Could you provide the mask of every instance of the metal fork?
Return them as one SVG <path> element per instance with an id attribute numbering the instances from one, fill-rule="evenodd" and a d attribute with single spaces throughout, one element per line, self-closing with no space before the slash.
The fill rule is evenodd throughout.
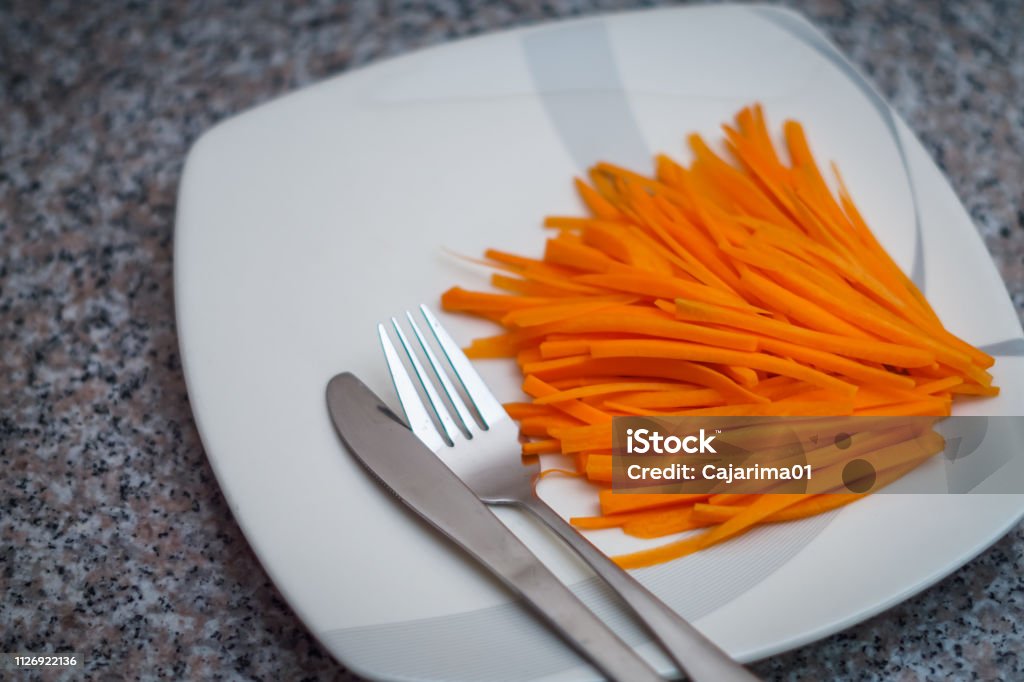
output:
<path id="1" fill-rule="evenodd" d="M 519 455 L 518 429 L 455 342 L 425 305 L 419 306 L 422 317 L 478 415 L 479 423 L 456 389 L 413 315 L 406 311 L 407 321 L 432 372 L 429 376 L 396 318 L 391 318 L 391 325 L 428 400 L 424 404 L 383 324 L 378 325 L 379 337 L 398 396 L 411 430 L 486 504 L 516 506 L 529 511 L 559 535 L 629 606 L 682 671 L 693 681 L 749 682 L 758 679 L 731 658 L 593 545 L 536 494 L 534 483 L 540 469 L 535 457 L 525 464 Z M 447 406 L 439 393 L 438 386 L 447 399 Z"/>

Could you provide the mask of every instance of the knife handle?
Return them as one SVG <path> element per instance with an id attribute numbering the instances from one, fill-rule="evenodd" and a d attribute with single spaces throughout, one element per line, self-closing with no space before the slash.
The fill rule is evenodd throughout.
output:
<path id="1" fill-rule="evenodd" d="M 730 657 L 692 625 L 648 590 L 581 534 L 535 494 L 519 505 L 529 510 L 571 546 L 595 572 L 601 578 L 616 592 L 645 625 L 691 682 L 757 682 L 758 678 Z"/>
<path id="2" fill-rule="evenodd" d="M 510 531 L 497 518 L 492 511 L 480 503 L 475 513 L 479 517 L 474 524 L 479 527 L 492 526 L 484 539 L 474 533 L 467 535 L 448 529 L 445 533 L 495 575 L 510 589 L 525 599 L 529 606 L 608 678 L 627 682 L 663 679 L 591 611 Z"/>
<path id="3" fill-rule="evenodd" d="M 344 373 L 334 377 L 327 386 L 327 402 L 336 430 L 351 452 L 370 473 L 413 511 L 475 558 L 515 593 L 523 598 L 532 609 L 583 656 L 608 678 L 625 682 L 652 682 L 663 679 L 629 646 L 598 618 L 564 585 L 545 566 L 450 469 L 399 420 L 375 394 L 352 374 Z"/>

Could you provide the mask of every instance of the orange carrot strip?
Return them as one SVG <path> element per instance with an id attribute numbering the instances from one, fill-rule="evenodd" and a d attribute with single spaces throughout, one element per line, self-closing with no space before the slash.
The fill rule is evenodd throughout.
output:
<path id="1" fill-rule="evenodd" d="M 611 448 L 612 444 L 612 435 L 611 420 L 577 427 L 551 429 L 551 435 L 560 440 L 563 454 L 573 454 Z"/>
<path id="2" fill-rule="evenodd" d="M 619 210 L 617 209 L 596 191 L 579 178 L 574 180 L 576 188 L 584 202 L 593 214 L 597 217 L 605 219 L 618 219 L 623 217 Z"/>
<path id="3" fill-rule="evenodd" d="M 646 390 L 663 390 L 675 388 L 678 384 L 661 382 L 638 383 L 632 382 L 624 382 L 622 383 L 609 383 L 587 386 L 566 390 L 558 391 L 535 399 L 535 404 L 550 404 L 568 400 L 618 393 Z"/>
<path id="4" fill-rule="evenodd" d="M 545 360 L 555 359 L 573 356 L 583 355 L 589 353 L 589 344 L 591 342 L 587 339 L 566 339 L 562 340 L 557 340 L 545 341 L 540 344 L 539 349 L 540 357 Z"/>
<path id="5" fill-rule="evenodd" d="M 545 262 L 586 272 L 606 272 L 614 268 L 615 262 L 603 252 L 590 246 L 582 244 L 575 244 L 562 239 L 549 239 L 546 243 L 544 258 Z"/>
<path id="6" fill-rule="evenodd" d="M 645 309 L 638 309 L 631 312 L 621 309 L 596 312 L 592 314 L 562 320 L 549 327 L 553 331 L 576 333 L 617 332 L 689 341 L 738 350 L 753 351 L 758 349 L 758 341 L 756 337 L 748 333 L 680 322 L 663 316 L 648 314 L 635 314 Z"/>
<path id="7" fill-rule="evenodd" d="M 856 494 L 833 493 L 812 496 L 790 507 L 781 510 L 766 518 L 766 522 L 776 523 L 800 519 L 809 517 L 839 508 L 863 498 L 864 495 Z"/>
<path id="8" fill-rule="evenodd" d="M 561 443 L 556 439 L 546 439 L 544 440 L 533 441 L 522 443 L 521 446 L 522 454 L 526 455 L 547 454 L 561 453 Z"/>
<path id="9" fill-rule="evenodd" d="M 805 499 L 773 514 L 764 519 L 764 523 L 774 523 L 802 519 L 836 509 L 851 503 L 864 497 L 864 495 L 854 494 L 831 493 L 827 494 L 809 496 Z M 691 517 L 696 521 L 704 521 L 710 523 L 721 523 L 735 517 L 742 511 L 742 507 L 713 504 L 698 503 L 693 506 Z"/>
<path id="10" fill-rule="evenodd" d="M 750 305 L 735 295 L 698 283 L 653 273 L 637 272 L 633 273 L 607 273 L 576 275 L 572 281 L 592 287 L 600 287 L 610 290 L 631 293 L 653 298 L 682 298 L 712 303 L 741 309 L 756 310 Z"/>
<path id="11" fill-rule="evenodd" d="M 963 383 L 963 378 L 958 376 L 952 376 L 919 385 L 913 391 L 924 394 L 932 394 L 946 391 Z"/>
<path id="12" fill-rule="evenodd" d="M 585 475 L 588 480 L 603 483 L 611 483 L 613 480 L 613 467 L 611 462 L 607 462 L 592 455 L 587 458 L 585 466 Z"/>
<path id="13" fill-rule="evenodd" d="M 793 494 L 774 494 L 761 496 L 734 517 L 697 536 L 674 542 L 658 547 L 621 556 L 613 557 L 617 564 L 626 569 L 639 568 L 678 558 L 709 547 L 747 531 L 771 515 L 797 503 L 804 499 L 805 495 Z"/>
<path id="14" fill-rule="evenodd" d="M 525 363 L 521 365 L 521 369 L 525 375 L 534 375 L 540 378 L 552 378 L 552 372 L 556 372 L 560 369 L 571 368 L 586 360 L 587 356 L 565 356 L 557 358 L 541 360 L 534 362 Z"/>
<path id="15" fill-rule="evenodd" d="M 453 287 L 442 295 L 441 300 L 443 309 L 452 312 L 475 311 L 504 311 L 536 305 L 550 302 L 550 299 L 485 293 L 466 290 L 460 287 Z"/>
<path id="16" fill-rule="evenodd" d="M 519 420 L 534 417 L 545 417 L 559 414 L 557 410 L 549 406 L 537 405 L 533 403 L 519 402 L 508 402 L 503 404 L 505 411 L 512 419 Z"/>
<path id="17" fill-rule="evenodd" d="M 725 403 L 727 399 L 722 393 L 715 389 L 701 388 L 694 388 L 685 390 L 662 390 L 651 392 L 639 392 L 616 397 L 613 401 L 606 401 L 606 405 L 613 408 L 643 408 L 664 409 L 676 407 L 687 407 L 713 405 Z"/>
<path id="18" fill-rule="evenodd" d="M 571 517 L 569 520 L 572 525 L 582 530 L 593 530 L 619 527 L 628 522 L 645 516 L 650 513 L 645 510 L 640 511 L 587 517 Z"/>
<path id="19" fill-rule="evenodd" d="M 677 315 L 684 320 L 711 322 L 753 331 L 775 338 L 816 348 L 840 355 L 902 367 L 927 366 L 935 361 L 934 355 L 923 349 L 908 347 L 871 339 L 856 339 L 807 329 L 765 318 L 680 299 L 676 301 Z"/>
<path id="20" fill-rule="evenodd" d="M 845 186 L 839 177 L 841 202 L 844 210 L 849 216 L 853 224 L 857 226 L 862 236 L 870 245 L 874 254 L 899 278 L 910 298 L 918 304 L 918 308 L 939 328 L 943 339 L 957 350 L 968 355 L 979 367 L 988 368 L 994 364 L 994 358 L 986 353 L 960 339 L 943 328 L 937 316 L 923 295 L 908 277 L 899 268 L 877 241 L 853 203 Z"/>
<path id="21" fill-rule="evenodd" d="M 634 384 L 651 383 L 651 379 L 647 377 L 639 377 L 604 375 L 581 375 L 573 377 L 546 381 L 552 386 L 560 390 L 565 390 L 585 386 L 603 384 L 612 381 L 620 383 L 630 383 Z M 690 384 L 666 378 L 662 383 L 667 386 L 671 386 L 678 390 L 696 388 Z M 667 388 L 663 390 L 673 390 Z"/>
<path id="22" fill-rule="evenodd" d="M 972 362 L 969 356 L 941 342 L 922 334 L 908 323 L 895 317 L 880 309 L 872 310 L 866 306 L 856 305 L 846 305 L 844 301 L 812 286 L 804 286 L 790 273 L 779 273 L 778 279 L 807 297 L 804 301 L 809 306 L 818 306 L 818 310 L 822 311 L 827 307 L 836 311 L 835 319 L 852 323 L 858 329 L 900 342 L 928 349 L 941 361 L 946 362 L 957 368 L 972 369 Z M 774 295 L 787 290 L 773 284 L 777 289 Z M 797 294 L 790 294 L 786 294 L 797 298 Z"/>
<path id="23" fill-rule="evenodd" d="M 498 289 L 529 297 L 546 298 L 559 298 L 575 293 L 571 290 L 563 288 L 551 283 L 546 284 L 535 281 L 508 276 L 495 271 L 491 276 L 491 285 Z"/>
<path id="24" fill-rule="evenodd" d="M 704 162 L 708 170 L 722 186 L 731 199 L 746 212 L 762 219 L 781 224 L 791 224 L 791 219 L 760 191 L 757 185 L 741 171 L 732 166 L 713 152 L 698 134 L 688 136 L 688 141 L 698 160 Z"/>
<path id="25" fill-rule="evenodd" d="M 580 422 L 574 418 L 561 414 L 555 414 L 549 415 L 526 417 L 519 419 L 520 433 L 525 436 L 543 438 L 550 436 L 551 429 L 557 429 L 581 425 Z"/>
<path id="26" fill-rule="evenodd" d="M 572 300 L 545 305 L 536 305 L 525 308 L 518 308 L 507 313 L 502 319 L 502 324 L 509 326 L 526 327 L 544 324 L 599 311 L 603 309 L 627 304 L 636 299 L 622 296 L 591 297 L 587 300 Z"/>
<path id="27" fill-rule="evenodd" d="M 609 414 L 580 401 L 576 400 L 567 400 L 562 402 L 553 403 L 554 407 L 588 424 L 610 423 L 612 418 Z M 539 398 L 556 394 L 558 390 L 532 375 L 528 375 L 525 379 L 522 386 L 523 391 L 532 397 Z"/>
<path id="28" fill-rule="evenodd" d="M 763 339 L 762 349 L 818 368 L 824 371 L 830 371 L 868 385 L 888 386 L 898 388 L 913 388 L 914 382 L 908 377 L 875 368 L 823 351 L 775 339 Z"/>
<path id="29" fill-rule="evenodd" d="M 741 385 L 748 388 L 753 388 L 760 382 L 756 372 L 752 369 L 748 367 L 737 365 L 718 365 L 718 369 Z M 701 343 L 700 339 L 694 338 L 690 341 Z M 749 349 L 738 349 L 741 350 L 747 350 Z M 755 348 L 750 350 L 758 350 Z"/>
<path id="30" fill-rule="evenodd" d="M 666 230 L 686 252 L 692 255 L 695 263 L 698 263 L 705 273 L 700 279 L 708 284 L 720 282 L 724 289 L 734 293 L 740 291 L 740 284 L 736 271 L 721 257 L 713 241 L 703 234 L 683 213 L 677 206 L 662 196 L 654 196 L 654 204 L 670 219 L 664 226 Z"/>
<path id="31" fill-rule="evenodd" d="M 708 498 L 707 503 L 714 505 L 727 505 L 727 506 L 744 504 L 754 500 L 758 496 L 751 494 L 737 494 L 723 493 L 713 495 Z"/>
<path id="32" fill-rule="evenodd" d="M 648 539 L 705 527 L 710 524 L 695 517 L 691 508 L 685 507 L 683 508 L 671 508 L 652 510 L 645 513 L 638 518 L 632 519 L 622 525 L 622 529 L 625 534 L 635 537 Z"/>
<path id="33" fill-rule="evenodd" d="M 675 341 L 637 339 L 633 340 L 612 340 L 596 341 L 591 344 L 591 356 L 595 358 L 622 357 L 648 357 L 718 363 L 744 366 L 802 379 L 810 383 L 834 390 L 845 395 L 853 395 L 856 391 L 856 386 L 795 362 L 763 354 L 728 350 Z"/>
<path id="34" fill-rule="evenodd" d="M 743 507 L 698 503 L 693 506 L 692 517 L 698 520 L 707 522 L 710 524 L 718 524 L 730 519 L 742 512 Z"/>
<path id="35" fill-rule="evenodd" d="M 635 239 L 636 234 L 630 229 L 632 225 L 593 221 L 585 226 L 581 234 L 583 243 L 610 256 L 620 263 L 630 265 L 637 271 L 671 276 L 672 270 L 667 261 L 647 244 Z"/>
<path id="36" fill-rule="evenodd" d="M 923 400 L 912 402 L 904 402 L 886 406 L 855 410 L 855 414 L 863 416 L 948 416 L 950 412 L 950 401 L 937 398 L 930 400 Z"/>
<path id="37" fill-rule="evenodd" d="M 818 305 L 796 295 L 751 270 L 745 270 L 740 279 L 764 305 L 783 312 L 786 316 L 796 320 L 807 326 L 825 332 L 855 338 L 870 338 L 867 333 Z"/>
<path id="38" fill-rule="evenodd" d="M 625 493 L 617 492 L 607 489 L 599 491 L 599 498 L 602 514 L 607 515 L 684 504 L 690 504 L 707 499 L 708 494 L 669 494 Z"/>
<path id="39" fill-rule="evenodd" d="M 999 387 L 993 386 L 985 386 L 974 384 L 960 384 L 949 389 L 950 393 L 965 395 L 970 395 L 992 397 L 999 395 L 1000 391 Z"/>
<path id="40" fill-rule="evenodd" d="M 808 401 L 784 400 L 766 403 L 726 405 L 692 409 L 682 409 L 674 411 L 674 415 L 683 416 L 812 416 L 851 415 L 854 411 L 852 402 L 848 399 L 835 401 Z"/>
<path id="41" fill-rule="evenodd" d="M 681 360 L 674 361 L 635 357 L 598 359 L 589 357 L 569 357 L 542 363 L 524 369 L 544 380 L 554 380 L 583 375 L 605 375 L 619 377 L 650 377 L 676 380 L 716 389 L 734 400 L 753 403 L 768 402 L 768 399 L 742 387 L 720 372 L 700 364 Z"/>

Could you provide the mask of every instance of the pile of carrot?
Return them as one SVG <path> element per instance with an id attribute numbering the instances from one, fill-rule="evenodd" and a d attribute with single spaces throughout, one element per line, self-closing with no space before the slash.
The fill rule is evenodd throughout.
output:
<path id="1" fill-rule="evenodd" d="M 717 153 L 697 134 L 688 137 L 693 159 L 688 167 L 662 154 L 656 157 L 653 177 L 599 162 L 576 186 L 590 216 L 546 218 L 545 226 L 553 230 L 540 259 L 488 249 L 494 292 L 477 292 L 455 287 L 442 294 L 443 309 L 485 317 L 503 326 L 503 333 L 474 340 L 466 351 L 471 358 L 513 357 L 523 372 L 523 391 L 533 400 L 506 404 L 507 412 L 520 423 L 525 454 L 559 453 L 570 457 L 575 471 L 599 487 L 600 515 L 572 520 L 581 529 L 616 527 L 633 536 L 650 538 L 697 529 L 706 529 L 665 545 L 616 559 L 625 567 L 646 566 L 689 554 L 766 523 L 803 518 L 852 502 L 861 495 L 681 495 L 616 493 L 611 488 L 611 420 L 619 415 L 949 415 L 955 397 L 997 395 L 989 371 L 994 359 L 947 331 L 923 295 L 877 242 L 834 167 L 835 193 L 812 156 L 802 124 L 788 120 L 783 127 L 785 153 L 774 146 L 760 105 L 741 109 L 733 124 L 723 126 L 725 155 Z M 920 446 L 938 451 L 942 444 L 923 434 Z"/>

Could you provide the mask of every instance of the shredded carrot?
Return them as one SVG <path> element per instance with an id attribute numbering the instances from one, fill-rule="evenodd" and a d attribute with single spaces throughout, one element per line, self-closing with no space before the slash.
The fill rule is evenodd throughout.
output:
<path id="1" fill-rule="evenodd" d="M 620 527 L 633 520 L 644 518 L 649 513 L 646 509 L 640 511 L 584 517 L 574 517 L 570 519 L 570 523 L 579 529 L 591 530 Z"/>
<path id="2" fill-rule="evenodd" d="M 531 441 L 522 444 L 522 454 L 528 455 L 559 453 L 560 449 L 560 442 L 556 439 L 544 439 L 546 440 Z"/>
<path id="3" fill-rule="evenodd" d="M 580 529 L 615 528 L 642 539 L 706 529 L 668 544 L 617 558 L 626 567 L 644 566 L 686 556 L 762 525 L 805 518 L 853 503 L 865 495 L 843 493 L 842 463 L 854 454 L 870 462 L 884 481 L 894 480 L 943 447 L 941 438 L 910 423 L 896 426 L 883 422 L 889 415 L 948 417 L 956 399 L 999 395 L 989 372 L 993 358 L 947 330 L 926 299 L 875 238 L 833 163 L 834 192 L 818 164 L 802 124 L 788 120 L 782 127 L 784 146 L 778 150 L 760 104 L 742 109 L 724 130 L 726 155 L 717 152 L 698 134 L 687 137 L 695 160 L 688 166 L 658 154 L 652 176 L 602 161 L 574 183 L 588 215 L 548 217 L 543 224 L 550 229 L 540 259 L 489 248 L 480 262 L 493 267 L 492 291 L 479 292 L 453 287 L 440 298 L 443 308 L 493 321 L 503 327 L 501 334 L 474 340 L 466 350 L 471 358 L 514 358 L 530 401 L 506 403 L 505 409 L 520 425 L 524 454 L 562 453 L 576 466 L 571 474 L 595 484 L 600 513 L 571 520 Z M 739 485 L 728 494 L 686 495 L 613 490 L 612 419 L 621 415 L 789 415 L 798 417 L 857 415 L 867 424 L 841 448 L 831 443 L 815 449 L 824 479 L 834 483 L 837 494 L 755 494 Z"/>
<path id="4" fill-rule="evenodd" d="M 652 565 L 685 556 L 699 550 L 704 549 L 736 536 L 763 522 L 773 515 L 806 499 L 806 495 L 794 494 L 763 494 L 731 518 L 701 534 L 654 548 L 614 558 L 622 568 L 637 568 Z"/>
<path id="5" fill-rule="evenodd" d="M 656 538 L 671 534 L 697 529 L 712 525 L 712 523 L 696 517 L 692 508 L 676 509 L 652 510 L 624 523 L 622 527 L 623 532 L 634 537 L 643 538 Z"/>
<path id="6" fill-rule="evenodd" d="M 576 399 L 567 399 L 552 403 L 555 407 L 569 415 L 589 424 L 596 424 L 607 423 L 611 421 L 610 415 Z M 541 398 L 558 394 L 558 390 L 533 375 L 528 375 L 524 381 L 523 386 L 523 391 L 536 398 Z"/>

